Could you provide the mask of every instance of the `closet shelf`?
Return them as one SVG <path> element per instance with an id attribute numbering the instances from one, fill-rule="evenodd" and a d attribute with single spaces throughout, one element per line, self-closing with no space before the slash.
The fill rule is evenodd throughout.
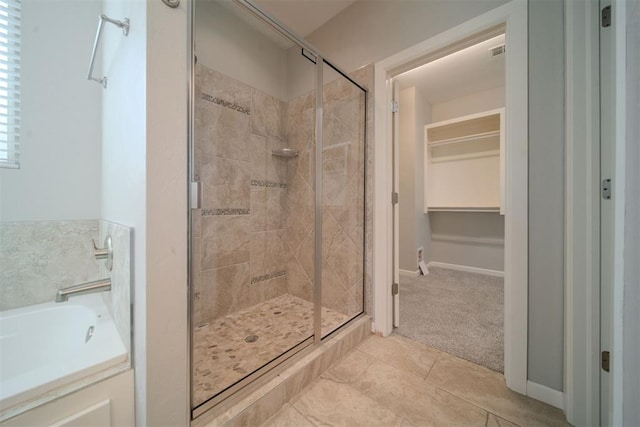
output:
<path id="1" fill-rule="evenodd" d="M 453 144 L 465 142 L 474 141 L 500 136 L 500 129 L 499 130 L 486 132 L 470 135 L 442 140 L 435 142 L 428 142 L 428 146 L 431 148 L 440 146 Z"/>
<path id="2" fill-rule="evenodd" d="M 480 207 L 467 207 L 463 206 L 457 207 L 438 207 L 428 206 L 427 212 L 500 212 L 500 207 L 496 206 Z"/>
<path id="3" fill-rule="evenodd" d="M 434 123 L 424 126 L 425 149 L 424 184 L 424 212 L 498 212 L 504 215 L 504 161 L 505 157 L 504 120 L 504 109 L 500 108 Z"/>

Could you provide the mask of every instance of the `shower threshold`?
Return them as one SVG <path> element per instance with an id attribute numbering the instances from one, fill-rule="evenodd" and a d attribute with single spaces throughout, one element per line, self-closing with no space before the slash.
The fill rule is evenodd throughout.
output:
<path id="1" fill-rule="evenodd" d="M 192 396 L 194 405 L 198 406 L 231 386 L 313 335 L 313 303 L 289 294 L 285 294 L 244 310 L 217 319 L 209 323 L 196 327 L 193 336 L 194 347 L 193 364 Z M 336 311 L 322 307 L 322 332 L 323 337 L 352 318 Z"/>

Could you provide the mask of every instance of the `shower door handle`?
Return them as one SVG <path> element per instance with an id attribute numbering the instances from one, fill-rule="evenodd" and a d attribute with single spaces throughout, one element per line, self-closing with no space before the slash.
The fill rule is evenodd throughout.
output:
<path id="1" fill-rule="evenodd" d="M 199 209 L 201 205 L 201 183 L 196 181 L 191 181 L 190 185 L 189 204 L 191 209 Z"/>

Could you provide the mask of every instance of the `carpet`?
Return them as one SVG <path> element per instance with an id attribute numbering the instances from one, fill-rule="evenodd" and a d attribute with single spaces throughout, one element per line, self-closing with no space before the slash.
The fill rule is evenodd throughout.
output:
<path id="1" fill-rule="evenodd" d="M 504 357 L 503 350 L 504 294 L 503 278 L 433 267 L 428 275 L 411 278 L 400 276 L 400 326 L 394 332 L 445 352 L 502 373 Z"/>

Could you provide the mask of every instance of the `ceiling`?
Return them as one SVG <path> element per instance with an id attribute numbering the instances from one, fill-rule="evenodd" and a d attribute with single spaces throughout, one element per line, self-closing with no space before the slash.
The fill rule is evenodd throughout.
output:
<path id="1" fill-rule="evenodd" d="M 404 73 L 398 76 L 401 89 L 414 86 L 430 104 L 442 103 L 453 99 L 479 92 L 500 87 L 505 85 L 505 57 L 507 53 L 494 58 L 489 54 L 491 48 L 504 44 L 505 38 L 503 34 L 434 61 Z"/>
<path id="2" fill-rule="evenodd" d="M 299 35 L 305 37 L 320 27 L 347 7 L 357 0 L 253 0 L 254 3 L 262 8 L 274 17 L 290 28 Z"/>

